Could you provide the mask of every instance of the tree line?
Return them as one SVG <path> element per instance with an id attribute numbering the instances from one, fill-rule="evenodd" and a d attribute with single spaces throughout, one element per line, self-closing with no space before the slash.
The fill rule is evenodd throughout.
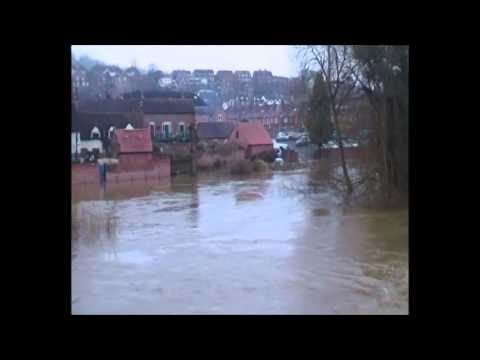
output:
<path id="1" fill-rule="evenodd" d="M 301 77 L 303 85 L 302 91 L 304 95 L 301 107 L 312 142 L 321 146 L 334 137 L 339 147 L 342 171 L 347 194 L 352 194 L 355 189 L 346 164 L 341 119 L 353 115 L 359 108 L 351 105 L 359 98 L 367 99 L 367 121 L 364 125 L 371 151 L 374 155 L 374 168 L 381 185 L 382 193 L 388 200 L 396 190 L 408 192 L 408 138 L 409 120 L 408 111 L 409 51 L 408 46 L 323 45 L 325 46 L 300 46 L 298 51 L 304 70 Z"/>

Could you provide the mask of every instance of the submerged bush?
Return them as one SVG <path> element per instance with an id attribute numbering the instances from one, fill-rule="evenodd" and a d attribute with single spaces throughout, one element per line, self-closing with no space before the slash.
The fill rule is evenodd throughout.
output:
<path id="1" fill-rule="evenodd" d="M 214 162 L 213 164 L 213 168 L 216 169 L 218 169 L 222 167 L 223 163 L 221 159 L 217 158 Z"/>
<path id="2" fill-rule="evenodd" d="M 228 143 L 224 144 L 220 143 L 221 144 L 218 144 L 216 149 L 219 155 L 220 154 L 222 156 L 227 156 L 232 154 L 235 149 L 235 148 L 234 144 Z"/>
<path id="3" fill-rule="evenodd" d="M 260 159 L 256 159 L 253 163 L 253 170 L 257 172 L 261 172 L 265 171 L 269 169 L 269 165 L 264 161 Z"/>
<path id="4" fill-rule="evenodd" d="M 275 160 L 276 156 L 276 154 L 275 150 L 271 149 L 273 150 L 264 151 L 260 153 L 256 156 L 257 158 L 263 160 L 264 162 L 271 163 Z"/>
<path id="5" fill-rule="evenodd" d="M 231 174 L 236 175 L 243 175 L 250 174 L 252 171 L 252 163 L 249 161 L 245 159 L 240 159 L 232 162 L 230 169 Z"/>
<path id="6" fill-rule="evenodd" d="M 192 156 L 193 155 L 189 154 L 178 153 L 173 156 L 173 160 L 176 161 L 190 161 L 192 160 Z"/>

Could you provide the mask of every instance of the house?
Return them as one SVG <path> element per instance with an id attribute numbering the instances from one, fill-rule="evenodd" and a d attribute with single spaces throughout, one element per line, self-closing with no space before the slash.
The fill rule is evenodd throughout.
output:
<path id="1" fill-rule="evenodd" d="M 72 149 L 77 156 L 82 153 L 89 153 L 96 152 L 100 154 L 110 150 L 111 141 L 116 130 L 125 128 L 130 125 L 135 128 L 140 126 L 139 121 L 132 121 L 131 116 L 127 113 L 96 113 L 76 112 L 72 114 Z"/>
<path id="2" fill-rule="evenodd" d="M 189 133 L 189 127 L 195 124 L 195 103 L 193 98 L 176 98 L 178 99 L 167 98 L 163 99 L 145 99 L 142 104 L 143 116 L 143 127 L 148 128 L 152 137 L 164 140 L 172 139 L 177 136 L 184 137 L 188 137 Z"/>
<path id="3" fill-rule="evenodd" d="M 171 73 L 171 76 L 173 80 L 177 85 L 179 89 L 185 90 L 189 89 L 189 83 L 191 76 L 191 72 L 186 70 L 176 70 Z"/>
<path id="4" fill-rule="evenodd" d="M 270 136 L 264 127 L 260 122 L 238 122 L 235 127 L 229 139 L 229 142 L 235 143 L 241 146 L 245 149 L 245 158 L 251 158 L 265 151 L 273 150 L 273 142 Z"/>
<path id="5" fill-rule="evenodd" d="M 150 133 L 148 128 L 144 128 L 142 129 L 122 129 L 115 131 L 112 144 L 112 154 L 119 159 L 119 169 L 123 171 L 147 170 L 151 165 L 152 159 L 153 146 L 151 140 Z"/>
<path id="6" fill-rule="evenodd" d="M 199 141 L 204 141 L 208 143 L 221 142 L 226 142 L 230 137 L 235 127 L 234 123 L 230 122 L 206 122 L 202 123 L 198 123 L 196 128 Z"/>
<path id="7" fill-rule="evenodd" d="M 225 99 L 234 96 L 234 87 L 235 77 L 233 71 L 223 70 L 219 70 L 215 76 L 215 80 L 217 91 L 222 99 Z"/>
<path id="8" fill-rule="evenodd" d="M 252 77 L 254 92 L 254 96 L 271 96 L 273 93 L 273 76 L 271 72 L 266 70 L 262 71 L 254 71 Z"/>

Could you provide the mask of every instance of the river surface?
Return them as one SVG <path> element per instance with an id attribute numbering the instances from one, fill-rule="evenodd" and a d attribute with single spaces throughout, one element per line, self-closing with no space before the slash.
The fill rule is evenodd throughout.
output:
<path id="1" fill-rule="evenodd" d="M 333 193 L 326 189 L 305 193 L 294 191 L 296 187 L 309 186 L 314 176 L 309 169 L 260 176 L 234 177 L 207 175 L 174 178 L 169 182 L 147 184 L 143 182 L 102 187 L 81 185 L 72 189 L 72 314 L 408 314 L 408 210 L 385 211 L 344 208 Z"/>

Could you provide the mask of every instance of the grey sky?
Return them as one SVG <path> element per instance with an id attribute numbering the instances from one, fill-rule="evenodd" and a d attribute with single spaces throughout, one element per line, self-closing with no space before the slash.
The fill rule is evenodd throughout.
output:
<path id="1" fill-rule="evenodd" d="M 176 69 L 192 70 L 197 69 L 230 70 L 247 70 L 251 71 L 268 69 L 276 76 L 297 76 L 299 69 L 295 54 L 295 50 L 292 46 L 268 45 L 217 45 L 213 46 L 195 45 L 170 46 L 165 45 L 157 46 L 150 45 L 146 46 L 116 45 L 72 45 L 72 51 L 77 57 L 85 54 L 95 59 L 100 60 L 108 64 L 114 64 L 124 67 L 131 66 L 135 59 L 137 66 L 146 69 L 150 64 L 154 64 L 161 70 L 169 72 Z"/>

